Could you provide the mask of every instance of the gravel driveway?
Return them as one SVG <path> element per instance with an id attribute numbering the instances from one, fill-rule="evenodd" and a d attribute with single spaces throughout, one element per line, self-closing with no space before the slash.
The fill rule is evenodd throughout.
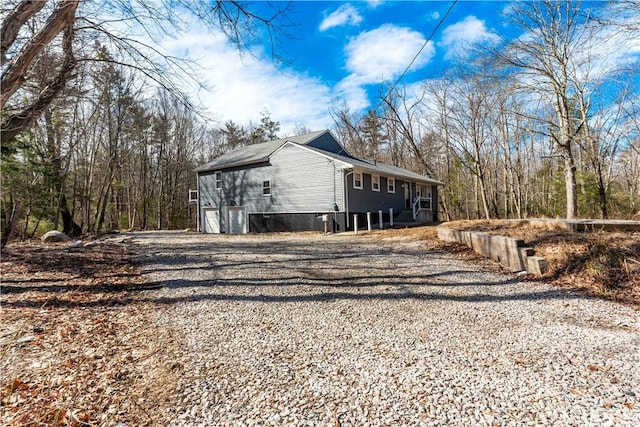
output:
<path id="1" fill-rule="evenodd" d="M 149 279 L 165 286 L 152 296 L 162 303 L 155 328 L 173 324 L 183 340 L 185 375 L 177 386 L 174 425 L 300 425 L 305 426 L 492 425 L 640 426 L 640 314 L 622 305 L 573 295 L 541 284 L 522 283 L 508 275 L 488 272 L 441 252 L 427 249 L 423 243 L 376 235 L 275 234 L 234 236 L 168 233 L 133 233 Z"/>

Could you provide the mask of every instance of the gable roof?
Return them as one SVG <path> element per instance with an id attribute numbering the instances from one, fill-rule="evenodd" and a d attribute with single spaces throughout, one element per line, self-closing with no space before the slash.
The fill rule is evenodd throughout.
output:
<path id="1" fill-rule="evenodd" d="M 419 181 L 435 185 L 444 185 L 444 183 L 402 168 L 372 161 L 355 158 L 342 149 L 342 154 L 338 154 L 311 146 L 308 144 L 326 133 L 331 134 L 329 130 L 323 130 L 302 135 L 284 138 L 263 143 L 251 145 L 239 148 L 225 154 L 195 169 L 196 172 L 202 172 L 225 169 L 258 163 L 267 162 L 273 153 L 286 144 L 296 146 L 307 149 L 320 155 L 334 159 L 343 163 L 348 167 L 356 168 L 370 173 Z"/>
<path id="2" fill-rule="evenodd" d="M 245 146 L 231 151 L 195 169 L 196 172 L 202 172 L 220 169 L 224 169 L 268 161 L 270 155 L 288 141 L 298 144 L 306 144 L 314 140 L 328 131 L 327 130 L 317 132 L 274 140 L 262 143 Z"/>

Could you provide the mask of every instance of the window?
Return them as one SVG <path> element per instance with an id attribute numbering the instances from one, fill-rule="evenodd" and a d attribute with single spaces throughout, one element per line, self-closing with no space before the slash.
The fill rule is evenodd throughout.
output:
<path id="1" fill-rule="evenodd" d="M 222 176 L 221 172 L 215 172 L 215 187 L 217 190 L 221 190 L 222 188 Z"/>
<path id="2" fill-rule="evenodd" d="M 189 193 L 189 202 L 192 203 L 197 202 L 198 200 L 198 194 L 197 190 L 191 190 L 190 188 Z"/>
<path id="3" fill-rule="evenodd" d="M 393 178 L 387 178 L 387 192 L 390 193 L 395 193 L 395 179 Z"/>
<path id="4" fill-rule="evenodd" d="M 262 184 L 262 195 L 265 196 L 270 196 L 271 194 L 271 180 L 264 180 Z"/>
<path id="5" fill-rule="evenodd" d="M 353 175 L 353 187 L 356 189 L 361 189 L 363 188 L 362 179 L 362 173 L 360 172 L 354 172 Z"/>
<path id="6" fill-rule="evenodd" d="M 380 191 L 380 177 L 377 175 L 372 175 L 372 191 Z"/>
<path id="7" fill-rule="evenodd" d="M 431 199 L 431 187 L 427 185 L 421 184 L 416 185 L 416 192 L 417 196 L 421 198 L 420 204 L 421 209 L 432 210 L 431 204 L 432 200 Z"/>

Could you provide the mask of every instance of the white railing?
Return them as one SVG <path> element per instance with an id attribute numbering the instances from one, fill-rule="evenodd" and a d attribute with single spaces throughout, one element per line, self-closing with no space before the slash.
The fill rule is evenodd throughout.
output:
<path id="1" fill-rule="evenodd" d="M 429 198 L 423 198 L 418 196 L 413 203 L 412 207 L 413 219 L 415 221 L 419 212 L 422 210 L 431 210 L 431 199 Z"/>
<path id="2" fill-rule="evenodd" d="M 420 197 L 416 197 L 414 202 L 413 203 L 412 207 L 413 219 L 415 222 L 418 213 L 419 213 L 421 209 L 420 202 L 421 198 Z"/>

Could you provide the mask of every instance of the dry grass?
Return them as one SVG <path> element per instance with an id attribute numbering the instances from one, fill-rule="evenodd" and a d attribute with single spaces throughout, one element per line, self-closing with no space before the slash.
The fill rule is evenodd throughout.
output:
<path id="1" fill-rule="evenodd" d="M 588 295 L 621 302 L 640 309 L 640 232 L 575 232 L 550 224 L 542 226 L 533 226 L 524 222 L 492 220 L 478 220 L 476 221 L 458 221 L 446 223 L 446 227 L 472 231 L 481 231 L 499 235 L 506 235 L 524 240 L 528 246 L 533 246 L 537 254 L 545 257 L 549 264 L 549 271 L 541 278 L 527 277 L 527 279 L 549 282 L 561 287 L 584 293 Z M 429 226 L 395 230 L 378 231 L 379 235 L 388 238 L 394 236 L 424 240 L 429 247 L 444 249 L 476 262 L 480 257 L 463 245 L 441 242 L 437 240 L 435 227 Z"/>

